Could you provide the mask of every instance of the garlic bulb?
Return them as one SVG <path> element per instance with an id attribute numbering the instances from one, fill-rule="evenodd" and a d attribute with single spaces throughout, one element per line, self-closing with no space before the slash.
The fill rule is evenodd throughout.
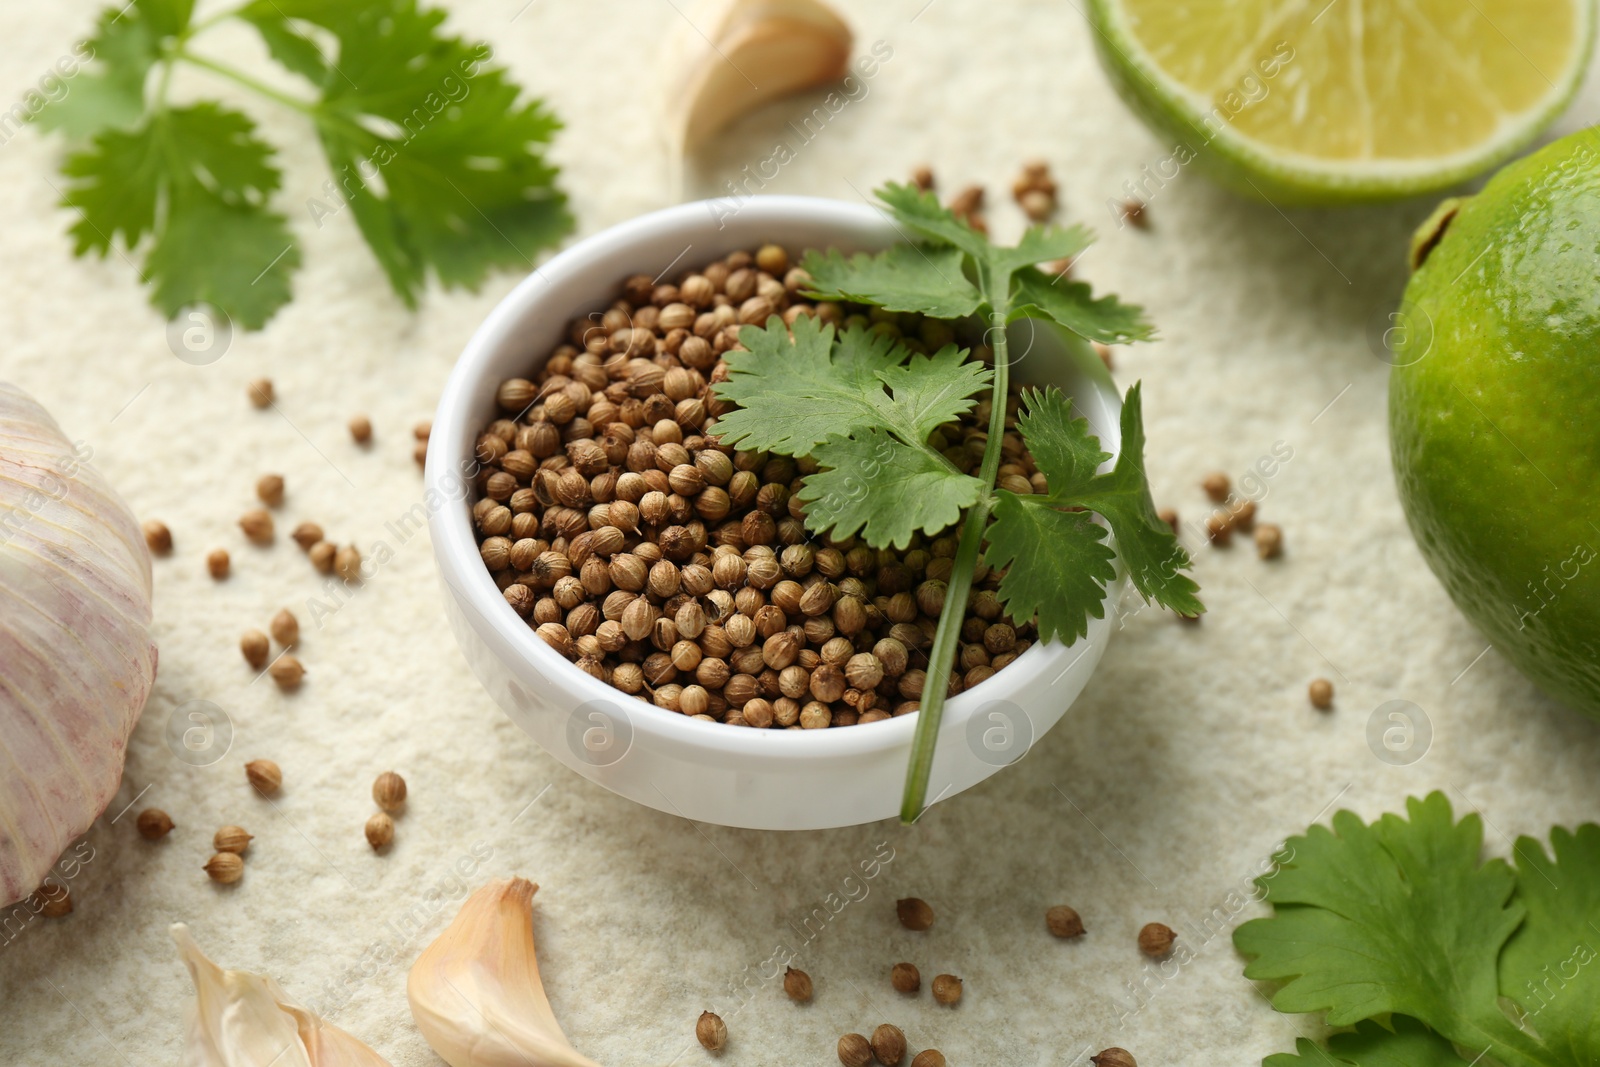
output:
<path id="1" fill-rule="evenodd" d="M 99 816 L 119 787 L 128 739 L 154 681 L 158 651 L 147 630 L 151 617 L 151 562 L 138 522 L 100 474 L 86 464 L 88 448 L 75 448 L 41 405 L 15 386 L 0 381 L 0 907 L 22 899 L 39 886 L 65 848 Z"/>
<path id="2" fill-rule="evenodd" d="M 669 43 L 666 74 L 667 125 L 679 155 L 694 148 L 736 118 L 767 102 L 816 86 L 841 80 L 847 72 L 853 34 L 839 16 L 821 0 L 708 0 L 685 14 Z"/>
<path id="3" fill-rule="evenodd" d="M 524 878 L 493 881 L 470 896 L 448 928 L 422 952 L 408 974 L 407 991 L 415 1023 L 434 1051 L 452 1067 L 599 1067 L 570 1046 L 554 1017 L 541 984 L 532 932 L 531 900 L 538 887 Z"/>
<path id="4" fill-rule="evenodd" d="M 294 1003 L 272 978 L 242 971 L 224 970 L 204 955 L 182 923 L 169 928 L 195 986 L 196 998 L 188 1014 L 182 1061 L 183 1067 L 387 1067 L 388 1063 L 367 1045 Z"/>

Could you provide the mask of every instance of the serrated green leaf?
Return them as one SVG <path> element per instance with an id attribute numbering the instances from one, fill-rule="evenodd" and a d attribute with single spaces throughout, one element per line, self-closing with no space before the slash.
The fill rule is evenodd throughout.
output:
<path id="1" fill-rule="evenodd" d="M 791 332 L 775 315 L 764 328 L 748 326 L 741 331 L 740 340 L 749 351 L 725 353 L 730 377 L 715 386 L 716 395 L 739 406 L 718 420 L 716 433 L 725 442 L 754 450 L 804 456 L 826 439 L 880 426 L 910 445 L 921 446 L 933 428 L 971 409 L 973 396 L 989 383 L 991 371 L 951 345 L 930 356 L 915 356 L 888 337 L 857 328 L 847 331 L 834 342 L 834 329 L 808 316 L 797 319 Z"/>
<path id="2" fill-rule="evenodd" d="M 888 207 L 895 221 L 901 226 L 927 239 L 957 248 L 978 260 L 986 262 L 991 247 L 986 237 L 960 220 L 930 192 L 924 192 L 909 184 L 889 183 L 875 191 L 875 195 Z"/>
<path id="3" fill-rule="evenodd" d="M 1516 902 L 1526 908 L 1526 919 L 1508 941 L 1500 958 L 1500 992 L 1518 1005 L 1518 1022 L 1540 1035 L 1541 1041 L 1560 1064 L 1600 1064 L 1600 826 L 1586 823 L 1574 833 L 1558 827 L 1552 831 L 1553 861 L 1538 840 L 1525 836 L 1518 839 L 1514 852 L 1517 880 Z"/>
<path id="4" fill-rule="evenodd" d="M 1069 644 L 1087 634 L 1088 618 L 1104 618 L 1104 587 L 1115 578 L 1114 553 L 1104 542 L 1106 531 L 1085 512 L 1057 510 L 1044 497 L 1020 495 L 1003 490 L 997 492 L 984 558 L 991 568 L 1008 570 L 996 591 L 1011 616 L 1020 620 L 1036 617 L 1040 636 Z"/>
<path id="5" fill-rule="evenodd" d="M 153 237 L 143 270 L 152 286 L 152 302 L 170 318 L 187 305 L 207 302 L 247 329 L 259 328 L 290 298 L 289 277 L 299 261 L 298 250 L 283 218 L 265 205 L 281 181 L 267 145 L 254 137 L 254 124 L 242 114 L 208 102 L 156 113 L 134 131 L 103 130 L 89 148 L 70 157 L 63 170 L 72 180 L 62 202 L 80 213 L 72 229 L 78 254 L 94 252 L 104 256 L 118 236 L 131 253 L 148 235 Z"/>
<path id="6" fill-rule="evenodd" d="M 976 478 L 963 474 L 931 449 L 908 445 L 879 428 L 867 428 L 848 438 L 838 436 L 820 444 L 811 454 L 823 469 L 807 477 L 797 496 L 805 505 L 806 525 L 816 533 L 830 533 L 836 539 L 859 535 L 872 547 L 906 549 L 915 533 L 935 534 L 959 521 L 962 511 L 976 501 L 983 487 Z"/>
<path id="7" fill-rule="evenodd" d="M 1273 916 L 1244 923 L 1234 933 L 1235 946 L 1249 959 L 1246 977 L 1283 983 L 1271 999 L 1275 1007 L 1285 1012 L 1325 1012 L 1330 1025 L 1345 1026 L 1391 1012 L 1411 1016 L 1465 1047 L 1499 1045 L 1517 1032 L 1498 1010 L 1496 964 L 1501 947 L 1523 918 L 1524 909 L 1510 900 L 1515 882 L 1511 869 L 1499 859 L 1479 865 L 1483 827 L 1475 814 L 1455 824 L 1448 800 L 1437 791 L 1424 800 L 1407 799 L 1408 820 L 1390 813 L 1369 827 L 1350 811 L 1335 814 L 1332 832 L 1318 825 L 1285 845 L 1291 858 L 1259 882 L 1276 911 Z"/>
<path id="8" fill-rule="evenodd" d="M 1329 1040 L 1326 1052 L 1306 1038 L 1296 1039 L 1297 1054 L 1276 1054 L 1263 1059 L 1263 1067 L 1469 1067 L 1468 1061 L 1459 1056 L 1448 1041 L 1413 1019 L 1395 1015 L 1392 1030 L 1372 1021 L 1363 1022 L 1352 1032 L 1335 1034 Z"/>
<path id="9" fill-rule="evenodd" d="M 989 258 L 996 278 L 1003 279 L 1022 268 L 1049 261 L 1074 257 L 1089 247 L 1095 239 L 1092 231 L 1080 225 L 1065 227 L 1050 224 L 1028 226 L 1016 247 L 990 247 Z"/>
<path id="10" fill-rule="evenodd" d="M 45 131 L 58 131 L 75 141 L 87 140 L 103 129 L 127 129 L 138 123 L 145 110 L 145 82 L 160 53 L 161 35 L 140 6 L 134 4 L 123 10 L 109 8 L 102 12 L 94 34 L 75 51 L 76 61 L 88 63 L 88 70 L 80 70 L 64 84 L 64 95 L 43 107 L 33 119 Z"/>
<path id="11" fill-rule="evenodd" d="M 859 253 L 847 259 L 834 248 L 824 253 L 808 251 L 802 265 L 814 280 L 809 294 L 824 299 L 837 299 L 868 303 L 896 312 L 915 312 L 948 319 L 962 318 L 975 312 L 983 297 L 963 273 L 964 254 L 958 248 L 897 244 L 875 255 Z"/>
<path id="12" fill-rule="evenodd" d="M 322 0 L 273 0 L 281 16 L 321 27 L 332 35 L 339 51 L 322 83 L 324 97 L 317 107 L 317 126 L 339 193 L 312 205 L 319 220 L 348 206 L 398 295 L 411 307 L 431 274 L 447 288 L 476 288 L 494 268 L 532 269 L 537 252 L 558 242 L 572 227 L 564 196 L 553 186 L 557 171 L 541 154 L 560 123 L 538 101 L 524 101 L 502 67 L 490 65 L 491 50 L 439 32 L 445 14 L 408 0 L 359 0 L 333 5 Z"/>
<path id="13" fill-rule="evenodd" d="M 286 68 L 320 86 L 324 84 L 330 72 L 326 57 L 317 43 L 286 16 L 275 0 L 256 0 L 239 11 L 239 17 L 252 25 L 258 32 L 272 57 Z"/>
<path id="14" fill-rule="evenodd" d="M 1143 466 L 1144 439 L 1140 382 L 1133 384 L 1124 400 L 1120 419 L 1122 443 L 1114 468 L 1106 474 L 1093 474 L 1094 469 L 1108 457 L 1091 434 L 1086 420 L 1071 417 L 1071 405 L 1058 390 L 1030 391 L 1018 427 L 1046 480 L 1054 507 L 1081 506 L 1104 516 L 1116 539 L 1117 552 L 1137 590 L 1146 599 L 1190 617 L 1204 612 L 1196 583 L 1182 572 L 1192 564 L 1168 525 L 1157 515 Z"/>
<path id="15" fill-rule="evenodd" d="M 1090 285 L 1047 275 L 1035 268 L 1026 267 L 1016 271 L 1008 321 L 1023 317 L 1033 317 L 1049 319 L 1086 338 L 1108 344 L 1118 344 L 1155 339 L 1155 330 L 1144 317 L 1143 308 L 1122 303 L 1114 295 L 1094 299 Z"/>

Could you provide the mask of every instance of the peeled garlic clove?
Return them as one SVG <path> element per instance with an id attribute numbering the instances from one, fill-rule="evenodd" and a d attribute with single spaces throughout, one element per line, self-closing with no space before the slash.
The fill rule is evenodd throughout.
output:
<path id="1" fill-rule="evenodd" d="M 838 81 L 847 73 L 852 40 L 851 30 L 833 10 L 818 0 L 710 0 L 688 11 L 670 43 L 667 64 L 667 123 L 680 153 L 692 150 L 736 118 L 768 102 L 813 87 Z"/>
<path id="2" fill-rule="evenodd" d="M 108 483 L 87 461 L 90 449 L 74 445 L 42 406 L 16 386 L 0 381 L 0 908 L 25 898 L 41 885 L 66 847 L 102 813 L 120 785 L 127 742 L 154 681 L 158 651 L 148 629 L 151 619 L 151 562 L 141 527 Z"/>
<path id="3" fill-rule="evenodd" d="M 569 1044 L 550 1009 L 539 974 L 532 931 L 531 900 L 538 887 L 524 878 L 493 881 L 471 895 L 447 929 L 421 953 L 408 975 L 407 993 L 416 1025 L 433 1050 L 452 1067 L 599 1067 Z"/>
<path id="4" fill-rule="evenodd" d="M 242 971 L 224 970 L 204 955 L 183 924 L 175 924 L 169 929 L 195 986 L 196 998 L 189 1011 L 181 1067 L 364 1067 L 389 1067 L 388 1063 L 368 1046 L 292 1001 L 273 978 Z"/>

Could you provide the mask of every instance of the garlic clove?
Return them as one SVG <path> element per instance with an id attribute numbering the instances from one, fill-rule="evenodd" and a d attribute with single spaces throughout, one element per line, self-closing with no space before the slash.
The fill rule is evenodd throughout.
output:
<path id="1" fill-rule="evenodd" d="M 522 878 L 493 880 L 470 896 L 448 928 L 419 955 L 408 976 L 407 993 L 416 1025 L 433 1050 L 452 1067 L 599 1067 L 575 1050 L 564 1036 L 546 999 L 538 969 L 532 929 L 531 902 L 538 886 Z"/>
<path id="2" fill-rule="evenodd" d="M 175 924 L 169 929 L 195 986 L 196 997 L 189 1009 L 182 1058 L 183 1067 L 382 1067 L 389 1067 L 388 1062 L 360 1041 L 293 1002 L 273 978 L 242 971 L 224 970 L 204 955 L 183 924 Z"/>
<path id="3" fill-rule="evenodd" d="M 820 0 L 712 0 L 689 12 L 675 34 L 667 65 L 668 126 L 679 154 L 693 150 L 735 119 L 775 99 L 841 79 L 847 72 L 853 34 L 840 17 Z"/>

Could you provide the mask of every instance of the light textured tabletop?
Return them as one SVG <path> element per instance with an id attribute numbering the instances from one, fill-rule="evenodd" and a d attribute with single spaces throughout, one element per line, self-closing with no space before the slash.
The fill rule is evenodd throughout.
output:
<path id="1" fill-rule="evenodd" d="M 894 52 L 865 90 L 807 144 L 785 125 L 816 100 L 780 104 L 741 121 L 688 175 L 687 193 L 707 196 L 786 140 L 794 152 L 768 189 L 849 199 L 931 161 L 945 188 L 987 182 L 1002 236 L 1022 223 L 1006 192 L 1024 158 L 1050 160 L 1068 213 L 1102 232 L 1082 271 L 1099 287 L 1146 305 L 1165 339 L 1116 354 L 1119 385 L 1143 379 L 1156 500 L 1197 515 L 1204 472 L 1242 473 L 1273 450 L 1293 452 L 1268 484 L 1260 515 L 1285 529 L 1285 558 L 1265 564 L 1246 546 L 1200 553 L 1197 570 L 1211 613 L 1195 627 L 1153 610 L 1131 616 L 1076 706 L 1024 761 L 903 829 L 893 823 L 787 836 L 698 825 L 638 807 L 578 778 L 527 740 L 476 685 L 446 628 L 426 534 L 398 543 L 383 529 L 420 495 L 411 437 L 476 323 L 518 279 L 501 274 L 476 295 L 431 291 L 413 315 L 395 300 L 347 216 L 315 223 L 303 206 L 325 178 L 318 148 L 296 117 L 240 99 L 286 153 L 282 205 L 304 246 L 295 299 L 262 333 L 236 336 L 224 359 L 203 368 L 180 363 L 126 263 L 72 260 L 57 200 L 59 144 L 27 131 L 0 146 L 5 304 L 0 373 L 42 400 L 141 516 L 166 520 L 177 550 L 154 564 L 160 677 L 132 741 L 121 792 L 84 839 L 93 855 L 72 880 L 74 915 L 30 924 L 0 950 L 0 1063 L 35 1066 L 175 1063 L 189 983 L 165 930 L 179 919 L 221 964 L 268 973 L 399 1065 L 438 1064 L 412 1025 L 403 992 L 409 961 L 445 925 L 466 885 L 516 872 L 541 883 L 535 918 L 547 991 L 574 1044 L 607 1065 L 697 1063 L 693 1022 L 708 1007 L 728 1021 L 727 1063 L 832 1063 L 837 1036 L 891 1021 L 956 1064 L 1064 1064 L 1109 1044 L 1129 1047 L 1142 1063 L 1251 1063 L 1317 1028 L 1307 1018 L 1279 1016 L 1245 979 L 1227 932 L 1254 913 L 1249 884 L 1280 841 L 1339 804 L 1373 817 L 1433 788 L 1486 817 L 1488 848 L 1600 815 L 1600 727 L 1541 696 L 1455 610 L 1413 546 L 1392 486 L 1385 428 L 1386 371 L 1366 337 L 1403 288 L 1405 240 L 1430 203 L 1321 214 L 1243 202 L 1186 170 L 1151 196 L 1148 231 L 1116 228 L 1105 203 L 1173 152 L 1135 120 L 1108 88 L 1075 3 L 898 0 L 855 6 L 858 50 L 884 40 Z M 669 202 L 672 181 L 655 102 L 658 45 L 681 18 L 672 0 L 475 0 L 450 5 L 457 30 L 481 39 L 566 121 L 555 150 L 583 235 Z M 0 10 L 0 90 L 17 99 L 92 25 L 94 0 Z M 307 615 L 322 582 L 282 531 L 305 518 L 362 547 L 389 538 L 395 558 L 318 626 Z M 301 615 L 307 684 L 292 697 L 252 678 L 235 641 L 287 604 Z M 178 762 L 163 739 L 173 709 L 200 698 L 227 710 L 232 751 L 206 768 Z M 1409 767 L 1382 762 L 1368 745 L 1369 716 L 1393 699 L 1411 700 L 1431 721 L 1432 746 Z M 391 853 L 376 857 L 361 837 L 373 775 L 400 770 L 412 792 Z M 289 480 L 276 548 L 251 548 L 234 525 L 266 470 Z M 242 884 L 218 888 L 202 874 L 212 829 L 239 822 L 256 835 Z M 900 959 L 966 980 L 956 1011 L 894 994 L 887 972 Z M 1194 956 L 1183 966 L 1144 963 L 1134 934 L 1152 919 L 1169 923 Z M 764 963 L 790 949 L 817 984 L 814 1004 L 792 1006 Z M 135 799 L 168 810 L 179 828 L 159 845 L 139 840 L 125 810 Z M 286 787 L 273 806 L 251 794 L 240 767 L 257 756 L 282 764 Z M 932 902 L 939 921 L 920 936 L 895 925 L 893 900 L 913 894 Z M 1074 943 L 1048 937 L 1042 913 L 1057 902 L 1077 907 L 1090 933 Z M 276 382 L 281 414 L 249 407 L 244 383 L 263 374 Z M 1338 687 L 1332 712 L 1313 711 L 1304 692 L 1319 674 Z M 1600 118 L 1593 78 L 1560 131 Z M 228 29 L 207 47 L 254 62 L 254 42 Z M 377 428 L 370 450 L 352 445 L 343 424 L 364 410 Z M 217 545 L 234 553 L 233 577 L 214 584 L 203 559 Z M 870 880 L 849 877 L 879 850 L 894 857 Z"/>

